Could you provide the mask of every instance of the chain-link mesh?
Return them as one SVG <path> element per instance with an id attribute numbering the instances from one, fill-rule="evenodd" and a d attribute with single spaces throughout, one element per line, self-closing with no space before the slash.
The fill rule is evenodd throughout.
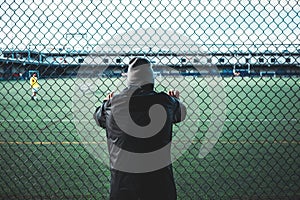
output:
<path id="1" fill-rule="evenodd" d="M 298 0 L 264 1 L 119 1 L 108 2 L 98 1 L 57 0 L 53 1 L 10 0 L 0 2 L 0 76 L 1 80 L 0 149 L 1 168 L 0 183 L 0 199 L 107 199 L 109 195 L 110 176 L 105 131 L 98 127 L 92 117 L 95 108 L 101 104 L 103 98 L 111 91 L 120 92 L 126 85 L 126 72 L 129 60 L 135 56 L 147 57 L 153 64 L 156 91 L 165 91 L 177 88 L 181 93 L 181 100 L 186 104 L 188 112 L 186 120 L 174 126 L 172 149 L 174 173 L 179 199 L 300 199 L 300 123 L 300 78 L 300 15 L 300 4 Z M 39 86 L 37 94 L 30 80 L 35 72 Z"/>

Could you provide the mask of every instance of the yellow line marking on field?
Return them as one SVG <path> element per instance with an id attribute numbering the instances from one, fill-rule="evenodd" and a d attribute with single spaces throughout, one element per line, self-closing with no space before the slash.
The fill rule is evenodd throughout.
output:
<path id="1" fill-rule="evenodd" d="M 292 140 L 294 141 L 280 140 L 271 141 L 265 140 L 255 140 L 257 141 L 249 140 L 227 140 L 211 141 L 200 141 L 194 140 L 193 143 L 202 143 L 200 144 L 209 143 L 216 143 L 218 142 L 224 144 L 239 144 L 237 143 L 244 144 L 248 143 L 253 144 L 259 143 L 262 144 L 300 144 L 300 141 L 298 141 Z"/>
<path id="2" fill-rule="evenodd" d="M 258 144 L 256 143 L 263 144 L 300 144 L 300 141 L 297 141 L 293 140 L 294 141 L 280 140 L 271 141 L 265 140 L 255 140 L 257 141 L 249 140 L 192 140 L 191 143 L 196 144 L 198 143 L 203 144 L 210 143 L 217 144 L 215 143 L 230 144 L 247 144 L 245 143 L 254 144 Z M 178 142 L 180 143 L 180 139 Z"/>
<path id="3" fill-rule="evenodd" d="M 197 144 L 197 143 L 201 144 L 212 143 L 217 144 L 215 143 L 230 144 L 247 144 L 245 143 L 254 144 L 300 144 L 300 141 L 291 140 L 293 141 L 281 140 L 270 141 L 264 140 L 258 140 L 254 141 L 250 140 L 209 140 L 211 141 L 205 140 L 189 140 L 191 141 L 183 140 L 185 141 L 180 140 L 172 141 L 174 143 L 185 143 L 189 142 L 193 144 Z M 54 141 L 37 141 L 33 142 L 27 141 L 0 141 L 0 145 L 2 144 L 6 144 L 27 145 L 90 145 L 105 144 L 108 142 L 104 141 L 76 141 L 60 141 L 62 142 Z"/>
<path id="4" fill-rule="evenodd" d="M 64 145 L 68 145 L 77 144 L 75 145 L 83 144 L 87 145 L 94 144 L 106 144 L 106 141 L 102 141 L 98 142 L 94 141 L 84 141 L 80 142 L 72 141 L 74 142 L 66 141 L 59 142 L 51 141 L 38 141 L 34 142 L 26 141 L 0 141 L 0 145 L 3 144 L 12 144 L 23 145 L 21 144 L 30 145 L 60 145 L 58 144 Z"/>

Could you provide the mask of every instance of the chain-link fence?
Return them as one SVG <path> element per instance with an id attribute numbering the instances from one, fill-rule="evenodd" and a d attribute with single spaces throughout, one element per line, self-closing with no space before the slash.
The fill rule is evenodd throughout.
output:
<path id="1" fill-rule="evenodd" d="M 165 91 L 178 88 L 188 111 L 186 120 L 174 126 L 172 148 L 173 163 L 178 199 L 300 199 L 300 100 L 300 26 L 300 4 L 298 0 L 266 1 L 117 1 L 110 2 L 98 1 L 52 1 L 10 0 L 0 2 L 0 83 L 1 87 L 0 142 L 1 173 L 0 178 L 0 199 L 108 199 L 110 177 L 105 130 L 97 127 L 92 115 L 109 91 L 119 92 L 126 87 L 126 75 L 129 59 L 138 56 L 148 58 L 152 63 L 155 75 L 155 91 Z"/>

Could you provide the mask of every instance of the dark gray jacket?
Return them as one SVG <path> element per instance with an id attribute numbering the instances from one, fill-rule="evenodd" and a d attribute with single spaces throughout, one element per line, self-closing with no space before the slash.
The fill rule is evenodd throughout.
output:
<path id="1" fill-rule="evenodd" d="M 97 108 L 94 115 L 97 124 L 106 129 L 108 148 L 110 156 L 111 172 L 111 199 L 126 199 L 127 195 L 129 199 L 176 199 L 176 190 L 173 175 L 170 154 L 170 146 L 172 138 L 172 125 L 183 120 L 186 114 L 186 108 L 179 100 L 164 93 L 158 93 L 146 87 L 131 87 L 124 90 L 110 99 L 103 102 L 102 106 Z M 165 119 L 160 119 L 160 115 L 153 115 L 160 120 L 165 122 L 158 132 L 149 137 L 144 135 L 145 131 L 141 131 L 134 134 L 130 133 L 130 127 L 127 131 L 125 125 L 131 118 L 136 125 L 143 128 L 152 123 L 149 114 L 149 109 L 154 105 L 159 105 L 163 107 L 165 111 Z M 129 122 L 127 126 L 133 126 Z"/>

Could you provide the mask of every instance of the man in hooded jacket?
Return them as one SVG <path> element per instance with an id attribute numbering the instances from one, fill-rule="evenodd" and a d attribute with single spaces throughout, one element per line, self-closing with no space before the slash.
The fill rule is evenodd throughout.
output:
<path id="1" fill-rule="evenodd" d="M 127 75 L 127 87 L 120 93 L 115 95 L 112 93 L 104 99 L 102 106 L 98 107 L 94 114 L 94 118 L 99 126 L 106 129 L 107 141 L 110 158 L 111 184 L 110 185 L 110 200 L 172 200 L 176 199 L 176 189 L 172 169 L 170 149 L 172 137 L 172 125 L 184 120 L 186 113 L 186 107 L 179 100 L 179 91 L 169 91 L 169 95 L 163 92 L 158 93 L 154 91 L 154 76 L 151 64 L 147 59 L 138 57 L 130 60 Z"/>

